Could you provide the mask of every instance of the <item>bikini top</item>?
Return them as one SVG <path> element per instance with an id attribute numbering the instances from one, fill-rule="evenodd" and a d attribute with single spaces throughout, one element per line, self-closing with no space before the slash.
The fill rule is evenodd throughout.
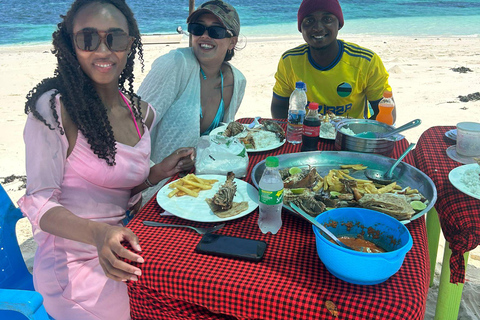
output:
<path id="1" fill-rule="evenodd" d="M 220 69 L 221 83 L 221 100 L 216 114 L 215 117 L 210 125 L 201 135 L 207 135 L 214 129 L 218 127 L 220 123 L 223 119 L 225 110 L 223 96 L 223 84 L 224 80 L 222 71 Z M 202 108 L 200 106 L 200 118 L 204 119 L 203 118 Z M 203 75 L 203 70 L 201 70 L 201 71 Z"/>
<path id="2" fill-rule="evenodd" d="M 119 92 L 123 100 L 126 104 L 128 108 L 129 109 L 133 119 L 138 135 L 141 140 L 141 134 L 136 120 L 132 110 L 128 102 L 128 101 L 121 91 L 119 89 Z M 223 89 L 223 84 L 222 87 Z"/>

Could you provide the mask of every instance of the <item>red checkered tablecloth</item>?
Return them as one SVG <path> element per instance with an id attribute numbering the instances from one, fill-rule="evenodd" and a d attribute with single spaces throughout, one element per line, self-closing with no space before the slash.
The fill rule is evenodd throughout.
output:
<path id="1" fill-rule="evenodd" d="M 242 218 L 230 221 L 216 233 L 267 241 L 268 245 L 263 261 L 257 263 L 199 254 L 193 251 L 201 236 L 191 230 L 180 228 L 154 228 L 145 226 L 140 222 L 147 220 L 178 224 L 189 224 L 195 226 L 211 226 L 211 224 L 191 222 L 172 216 L 160 216 L 162 210 L 153 198 L 128 225 L 139 238 L 145 263 L 139 266 L 143 273 L 136 282 L 128 282 L 132 319 L 139 319 L 309 319 L 334 319 L 325 306 L 325 301 L 332 301 L 338 308 L 338 319 L 423 319 L 424 315 L 429 282 L 429 268 L 425 221 L 422 217 L 406 225 L 413 236 L 413 248 L 408 252 L 402 268 L 387 281 L 378 285 L 366 286 L 350 284 L 336 278 L 328 272 L 317 255 L 314 236 L 311 225 L 287 212 L 283 212 L 283 226 L 276 235 L 262 233 L 257 226 L 258 210 Z M 274 151 L 249 154 L 249 171 L 245 181 L 251 183 L 250 175 L 254 165 L 271 155 L 299 152 L 300 146 L 287 143 Z M 408 146 L 408 142 L 403 140 L 396 143 L 393 158 L 398 157 Z M 333 141 L 321 141 L 320 150 L 334 150 Z M 414 159 L 410 152 L 405 161 L 414 165 Z M 244 124 L 252 119 L 241 119 Z"/>
<path id="2" fill-rule="evenodd" d="M 448 176 L 449 172 L 456 167 L 463 165 L 451 159 L 446 153 L 446 149 L 450 146 L 456 143 L 445 136 L 446 132 L 456 127 L 448 126 L 437 126 L 428 129 L 421 135 L 414 153 L 417 167 L 430 177 L 436 185 L 437 191 L 437 201 L 435 205 L 445 239 L 449 242 L 452 253 L 450 260 L 450 267 L 451 271 L 450 278 L 451 283 L 465 282 L 465 264 L 463 254 L 474 249 L 480 244 L 480 201 L 457 190 L 450 182 Z"/>

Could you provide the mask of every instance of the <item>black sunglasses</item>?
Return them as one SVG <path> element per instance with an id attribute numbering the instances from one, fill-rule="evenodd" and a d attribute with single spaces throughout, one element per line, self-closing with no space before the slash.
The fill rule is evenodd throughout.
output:
<path id="1" fill-rule="evenodd" d="M 135 38 L 130 36 L 123 31 L 99 31 L 95 29 L 84 29 L 74 34 L 74 41 L 78 49 L 91 52 L 97 50 L 99 46 L 102 41 L 105 43 L 109 50 L 116 52 L 127 51 Z"/>
<path id="2" fill-rule="evenodd" d="M 233 36 L 232 32 L 223 27 L 219 26 L 213 26 L 207 27 L 201 24 L 197 23 L 190 23 L 188 26 L 188 32 L 196 36 L 202 36 L 205 32 L 206 29 L 209 37 L 215 39 L 223 39 L 227 37 L 229 38 Z"/>

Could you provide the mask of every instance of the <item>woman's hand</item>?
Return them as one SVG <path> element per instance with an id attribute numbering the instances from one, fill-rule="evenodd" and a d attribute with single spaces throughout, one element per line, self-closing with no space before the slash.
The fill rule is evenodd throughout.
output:
<path id="1" fill-rule="evenodd" d="M 122 258 L 139 263 L 143 263 L 144 259 L 139 255 L 125 248 L 121 243 L 124 240 L 128 241 L 134 250 L 140 252 L 141 250 L 137 236 L 128 228 L 106 225 L 102 225 L 96 234 L 95 241 L 99 257 L 99 261 L 107 277 L 117 281 L 126 281 L 128 280 L 137 281 L 141 273 L 140 269 L 120 259 Z"/>
<path id="2" fill-rule="evenodd" d="M 179 172 L 183 171 L 187 171 L 192 169 L 195 163 L 196 152 L 195 148 L 179 148 L 174 152 L 157 164 L 151 168 L 151 173 L 154 173 L 158 180 L 157 182 L 163 179 L 174 175 Z M 149 175 L 149 180 L 152 181 L 152 180 Z"/>

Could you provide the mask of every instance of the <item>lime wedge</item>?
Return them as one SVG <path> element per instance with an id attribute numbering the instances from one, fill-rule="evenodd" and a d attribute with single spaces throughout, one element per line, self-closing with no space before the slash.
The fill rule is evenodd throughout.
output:
<path id="1" fill-rule="evenodd" d="M 291 167 L 289 170 L 289 174 L 292 175 L 299 173 L 303 172 L 301 171 L 303 170 L 297 167 Z"/>
<path id="2" fill-rule="evenodd" d="M 295 189 L 291 189 L 291 192 L 294 194 L 300 194 L 304 192 L 305 188 L 293 188 Z"/>
<path id="3" fill-rule="evenodd" d="M 411 202 L 410 203 L 411 207 L 416 211 L 420 211 L 424 210 L 427 206 L 426 204 L 420 201 L 413 201 Z"/>
<path id="4" fill-rule="evenodd" d="M 339 197 L 337 196 L 341 195 L 341 193 L 336 191 L 330 191 L 330 195 L 333 197 Z"/>

